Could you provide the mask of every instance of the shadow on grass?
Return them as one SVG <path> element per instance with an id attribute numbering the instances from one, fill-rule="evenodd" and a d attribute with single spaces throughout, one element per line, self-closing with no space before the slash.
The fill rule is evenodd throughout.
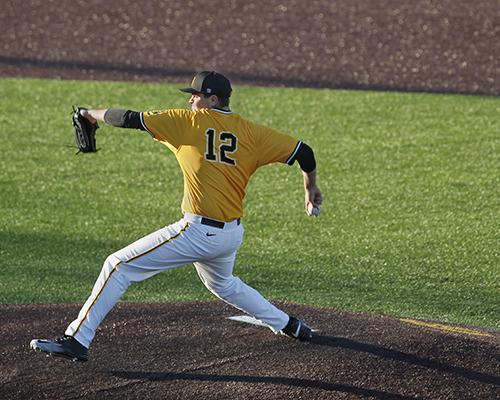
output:
<path id="1" fill-rule="evenodd" d="M 60 291 L 64 287 L 74 285 L 75 281 L 81 282 L 84 280 L 93 281 L 107 255 L 125 246 L 115 239 L 87 237 L 67 236 L 57 231 L 57 226 L 51 232 L 28 232 L 6 231 L 0 232 L 1 251 L 0 266 L 0 277 L 4 277 L 6 281 L 17 287 L 15 291 L 9 289 L 0 293 L 0 301 L 6 303 L 22 301 L 27 302 L 37 301 L 37 296 L 42 295 L 42 286 L 50 288 L 42 297 L 50 296 L 49 292 L 54 291 L 54 285 L 58 286 Z M 25 285 L 31 286 L 37 279 L 39 283 L 36 293 L 25 287 Z"/>
<path id="2" fill-rule="evenodd" d="M 108 254 L 123 247 L 125 244 L 113 239 L 107 240 L 107 238 L 100 239 L 79 237 L 75 236 L 66 236 L 58 232 L 56 226 L 52 232 L 28 232 L 6 231 L 0 232 L 0 241 L 2 244 L 2 262 L 6 262 L 10 258 L 14 258 L 16 263 L 22 263 L 23 265 L 38 264 L 40 260 L 46 257 L 50 259 L 56 258 L 59 265 L 73 264 L 76 257 L 84 256 L 88 259 L 98 257 L 101 263 Z"/>
<path id="3" fill-rule="evenodd" d="M 338 384 L 316 380 L 297 378 L 244 375 L 205 374 L 186 372 L 153 372 L 131 371 L 110 371 L 111 375 L 120 378 L 125 379 L 147 381 L 161 381 L 165 382 L 178 380 L 212 382 L 232 382 L 263 384 L 281 385 L 306 389 L 317 389 L 327 391 L 341 392 L 365 397 L 388 400 L 414 400 L 419 398 L 414 396 L 410 397 L 402 395 L 389 393 L 382 391 L 357 387 L 348 385 Z"/>

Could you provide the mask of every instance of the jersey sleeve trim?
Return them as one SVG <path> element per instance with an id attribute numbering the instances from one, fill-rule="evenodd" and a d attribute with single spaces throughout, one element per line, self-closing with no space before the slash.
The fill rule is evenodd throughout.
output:
<path id="1" fill-rule="evenodd" d="M 302 143 L 300 140 L 297 143 L 297 144 L 294 149 L 294 150 L 290 156 L 286 161 L 286 164 L 290 165 L 294 165 L 293 164 L 295 160 L 295 157 Z"/>
<path id="2" fill-rule="evenodd" d="M 150 134 L 152 138 L 156 137 L 154 135 L 147 127 L 144 120 L 144 114 L 142 111 L 140 114 L 140 121 L 144 129 L 145 130 Z"/>

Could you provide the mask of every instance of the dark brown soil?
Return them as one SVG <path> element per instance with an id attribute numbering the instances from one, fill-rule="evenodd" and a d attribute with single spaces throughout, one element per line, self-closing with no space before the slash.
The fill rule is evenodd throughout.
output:
<path id="1" fill-rule="evenodd" d="M 394 0 L 287 1 L 263 0 L 190 1 L 148 2 L 81 0 L 46 1 L 30 0 L 21 2 L 3 1 L 0 16 L 0 76 L 187 82 L 198 69 L 218 69 L 237 83 L 314 87 L 421 91 L 500 95 L 500 3 L 496 0 L 469 1 L 465 0 L 416 1 Z M 312 343 L 300 343 L 273 334 L 267 329 L 230 321 L 224 317 L 239 313 L 220 302 L 187 302 L 171 304 L 121 304 L 112 312 L 97 334 L 88 363 L 77 364 L 36 354 L 27 346 L 32 338 L 59 336 L 76 314 L 80 305 L 50 305 L 0 306 L 0 399 L 257 399 L 500 399 L 500 332 L 478 336 L 410 325 L 395 318 L 371 316 L 283 303 L 285 310 L 304 318 L 320 331 Z"/>
<path id="2" fill-rule="evenodd" d="M 50 1 L 2 1 L 0 47 L 0 76 L 27 76 L 59 78 L 186 82 L 199 69 L 218 69 L 238 83 L 318 87 L 443 92 L 500 95 L 500 3 L 496 0 L 471 1 L 467 0 L 379 0 L 370 2 L 365 0 L 287 0 L 228 0 L 198 1 L 138 2 L 127 0 L 70 0 Z"/>
<path id="3" fill-rule="evenodd" d="M 274 335 L 269 329 L 232 321 L 224 317 L 241 314 L 220 301 L 153 304 L 120 304 L 108 317 L 98 332 L 92 348 L 90 362 L 78 364 L 62 359 L 50 358 L 29 349 L 30 339 L 60 334 L 78 311 L 79 305 L 50 305 L 0 306 L 1 338 L 0 399 L 103 399 L 297 399 L 497 399 L 500 394 L 500 333 L 491 331 L 485 337 L 450 333 L 411 325 L 397 319 L 342 312 L 336 310 L 280 303 L 286 311 L 304 318 L 319 331 L 313 343 L 301 343 L 280 335 Z"/>

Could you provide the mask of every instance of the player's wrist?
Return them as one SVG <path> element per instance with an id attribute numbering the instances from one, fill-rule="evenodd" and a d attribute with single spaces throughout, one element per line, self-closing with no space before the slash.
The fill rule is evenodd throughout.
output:
<path id="1" fill-rule="evenodd" d="M 314 171 L 308 172 L 304 172 L 303 170 L 304 184 L 304 188 L 307 190 L 312 190 L 317 187 L 316 186 L 316 169 L 312 170 Z"/>
<path id="2" fill-rule="evenodd" d="M 108 109 L 86 109 L 82 108 L 81 110 L 80 108 L 80 114 L 84 117 L 88 119 L 91 123 L 95 123 L 98 121 L 103 121 L 104 123 L 104 116 L 107 110 Z"/>

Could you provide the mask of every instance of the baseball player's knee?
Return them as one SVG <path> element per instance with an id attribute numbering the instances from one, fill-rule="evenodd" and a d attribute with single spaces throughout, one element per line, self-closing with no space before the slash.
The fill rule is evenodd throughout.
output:
<path id="1" fill-rule="evenodd" d="M 104 262 L 101 274 L 102 274 L 102 279 L 119 286 L 121 290 L 125 291 L 129 287 L 132 282 L 132 275 L 126 268 L 122 261 L 113 254 L 106 258 L 105 262 Z"/>
<path id="2" fill-rule="evenodd" d="M 119 280 L 122 286 L 128 286 L 130 283 L 129 274 L 124 271 L 124 265 L 125 265 L 121 259 L 117 257 L 116 253 L 107 257 L 103 265 L 102 271 L 105 276 Z"/>
<path id="3" fill-rule="evenodd" d="M 105 269 L 109 271 L 111 271 L 120 261 L 116 256 L 115 254 L 110 254 L 106 259 L 103 265 L 103 269 Z"/>
<path id="4" fill-rule="evenodd" d="M 232 276 L 228 278 L 214 282 L 209 283 L 211 284 L 206 284 L 209 289 L 220 298 L 225 299 L 231 297 L 234 293 L 238 292 L 241 284 L 241 282 L 239 278 Z"/>

